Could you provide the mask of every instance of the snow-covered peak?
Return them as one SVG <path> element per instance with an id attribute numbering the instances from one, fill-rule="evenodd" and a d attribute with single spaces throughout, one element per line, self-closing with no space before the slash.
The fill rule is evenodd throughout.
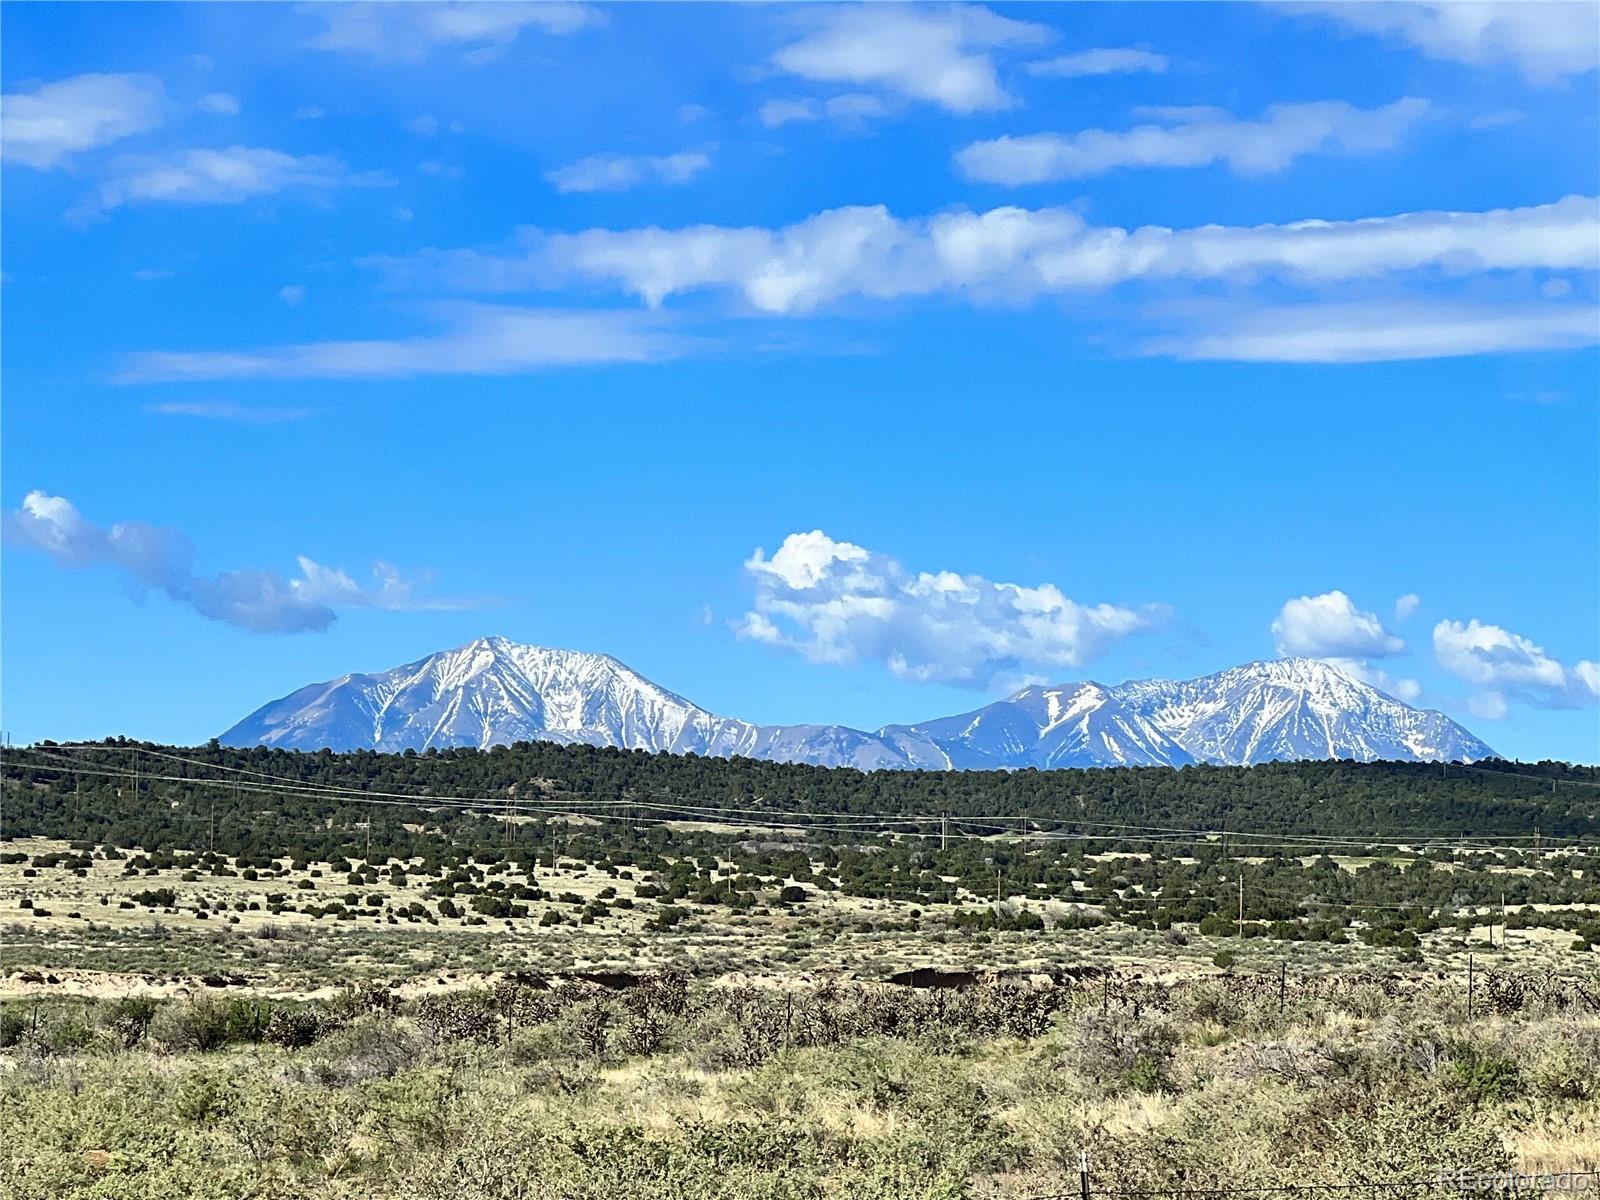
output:
<path id="1" fill-rule="evenodd" d="M 229 744 L 311 749 L 404 749 L 539 740 L 861 767 L 947 769 L 1258 762 L 1310 758 L 1469 760 L 1491 756 L 1487 746 L 1440 713 L 1411 708 L 1327 662 L 1301 657 L 1252 662 L 1187 681 L 1139 680 L 1112 687 L 1093 682 L 1030 686 L 977 710 L 914 725 L 886 726 L 873 734 L 840 726 L 762 726 L 713 714 L 648 680 L 610 655 L 529 645 L 501 637 L 485 637 L 387 671 L 348 675 L 303 689 L 262 708 L 221 736 Z"/>

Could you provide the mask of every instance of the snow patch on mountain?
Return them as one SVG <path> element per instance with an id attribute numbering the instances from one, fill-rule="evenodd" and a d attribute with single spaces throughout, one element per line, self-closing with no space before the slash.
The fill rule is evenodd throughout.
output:
<path id="1" fill-rule="evenodd" d="M 388 671 L 349 675 L 301 689 L 256 711 L 220 736 L 225 744 L 394 751 L 453 746 L 483 747 L 532 740 L 874 769 L 1006 769 L 1133 765 L 1242 764 L 1301 759 L 1469 761 L 1493 756 L 1489 747 L 1439 712 L 1416 709 L 1319 660 L 1293 658 L 1251 663 L 1188 681 L 1142 680 L 1109 687 L 1096 682 L 1030 687 L 968 713 L 868 732 L 837 725 L 764 726 L 714 714 L 657 685 L 610 656 L 484 638 Z"/>

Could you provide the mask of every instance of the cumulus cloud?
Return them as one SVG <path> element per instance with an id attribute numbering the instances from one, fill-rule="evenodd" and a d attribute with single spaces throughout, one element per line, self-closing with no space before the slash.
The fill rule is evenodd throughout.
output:
<path id="1" fill-rule="evenodd" d="M 1595 70 L 1600 63 L 1600 9 L 1593 4 L 1527 0 L 1406 0 L 1398 2 L 1284 4 L 1282 10 L 1296 15 L 1325 17 L 1357 32 L 1384 36 L 1409 43 L 1429 57 L 1481 66 L 1509 64 L 1535 82 L 1546 83 Z"/>
<path id="2" fill-rule="evenodd" d="M 1474 699 L 1476 714 L 1504 716 L 1510 699 L 1548 708 L 1571 708 L 1600 703 L 1600 661 L 1581 660 L 1569 668 L 1546 653 L 1542 647 L 1530 639 L 1475 618 L 1464 622 L 1443 619 L 1433 629 L 1434 656 L 1441 667 L 1483 690 Z"/>
<path id="3" fill-rule="evenodd" d="M 780 71 L 812 81 L 870 86 L 912 100 L 933 103 L 953 113 L 964 114 L 1008 108 L 1014 101 L 1000 84 L 993 54 L 997 49 L 1042 44 L 1053 36 L 1046 26 L 1004 18 L 980 6 L 919 7 L 886 4 L 828 6 L 803 14 L 813 27 L 802 38 L 780 49 L 771 60 Z"/>
<path id="4" fill-rule="evenodd" d="M 281 287 L 278 291 L 278 296 L 283 303 L 290 307 L 296 307 L 303 302 L 307 292 L 305 285 L 292 284 Z"/>
<path id="5" fill-rule="evenodd" d="M 790 534 L 770 558 L 759 548 L 744 565 L 755 592 L 753 606 L 734 626 L 740 636 L 800 653 L 814 663 L 845 664 L 863 660 L 881 661 L 897 676 L 918 681 L 986 688 L 1020 676 L 1080 667 L 1131 635 L 1159 626 L 1169 615 L 1163 604 L 1133 608 L 1109 604 L 1085 605 L 1068 598 L 1053 584 L 1026 586 L 946 571 L 912 573 L 891 557 L 816 531 Z"/>
<path id="6" fill-rule="evenodd" d="M 1448 358 L 1492 353 L 1572 349 L 1600 343 L 1600 310 L 1590 303 L 1537 300 L 1521 303 L 1441 302 L 1415 297 L 1400 296 L 1380 301 L 1272 305 L 1242 309 L 1227 304 L 1190 314 L 1184 333 L 1150 339 L 1142 349 L 1146 355 L 1200 361 L 1233 361 L 1299 363 L 1346 363 Z"/>
<path id="7" fill-rule="evenodd" d="M 1303 596 L 1286 601 L 1270 626 L 1278 654 L 1331 659 L 1357 659 L 1384 658 L 1405 651 L 1405 642 L 1385 628 L 1376 614 L 1358 609 L 1348 595 L 1337 589 L 1317 596 Z"/>
<path id="8" fill-rule="evenodd" d="M 1010 136 L 972 143 L 957 153 L 954 161 L 969 178 L 1013 186 L 1096 176 L 1118 168 L 1197 168 L 1219 163 L 1244 176 L 1282 171 L 1306 154 L 1362 154 L 1392 149 L 1429 108 L 1426 100 L 1406 98 L 1376 109 L 1360 109 L 1342 101 L 1275 104 L 1256 120 L 1240 119 L 1220 109 L 1197 107 L 1141 110 L 1156 120 L 1124 131 L 1095 130 Z"/>
<path id="9" fill-rule="evenodd" d="M 601 21 L 600 13 L 589 5 L 553 0 L 546 2 L 503 2 L 472 2 L 330 3 L 301 5 L 297 11 L 320 20 L 323 29 L 308 41 L 314 48 L 358 54 L 383 62 L 417 62 L 439 47 L 469 51 L 469 56 L 481 57 L 502 51 L 528 29 L 555 36 L 568 36 Z"/>
<path id="10" fill-rule="evenodd" d="M 374 563 L 372 585 L 362 586 L 340 569 L 327 567 L 301 555 L 297 559 L 300 575 L 286 578 L 277 571 L 246 569 L 205 576 L 193 571 L 194 547 L 180 531 L 129 521 L 105 527 L 87 521 L 69 500 L 40 491 L 28 492 L 20 508 L 4 515 L 4 531 L 7 542 L 42 552 L 66 569 L 106 566 L 121 572 L 137 596 L 155 590 L 207 617 L 255 633 L 291 633 L 323 630 L 333 623 L 339 609 L 362 608 L 397 610 L 464 606 L 460 601 L 423 600 L 391 564 Z"/>
<path id="11" fill-rule="evenodd" d="M 451 325 L 443 334 L 392 340 L 334 341 L 298 344 L 247 351 L 149 351 L 127 357 L 116 381 L 123 383 L 177 382 L 253 379 L 385 379 L 429 375 L 506 375 L 548 368 L 659 360 L 683 354 L 697 343 L 666 330 L 660 321 L 637 313 L 563 311 L 470 304 L 440 306 L 439 312 Z"/>
<path id="12" fill-rule="evenodd" d="M 1408 620 L 1417 612 L 1421 605 L 1421 597 L 1415 593 L 1407 593 L 1397 598 L 1394 605 L 1394 617 L 1397 622 L 1402 622 Z"/>
<path id="13" fill-rule="evenodd" d="M 113 163 L 109 177 L 101 184 L 95 201 L 82 210 L 91 213 L 134 203 L 239 204 L 256 197 L 293 190 L 321 192 L 349 186 L 384 186 L 393 182 L 380 173 L 354 173 L 336 158 L 315 155 L 297 156 L 271 149 L 236 146 L 220 149 L 182 149 L 159 155 L 124 156 Z"/>
<path id="14" fill-rule="evenodd" d="M 883 205 L 830 209 L 782 228 L 701 225 L 684 228 L 591 229 L 567 234 L 524 229 L 513 252 L 432 251 L 413 258 L 367 260 L 410 282 L 432 281 L 469 290 L 510 291 L 552 288 L 577 280 L 613 285 L 655 307 L 680 294 L 703 290 L 730 291 L 760 313 L 800 315 L 849 296 L 885 300 L 950 293 L 974 300 L 1022 300 L 1045 294 L 1098 292 L 1131 281 L 1221 281 L 1248 283 L 1268 276 L 1304 286 L 1328 285 L 1423 270 L 1456 274 L 1508 271 L 1595 269 L 1600 266 L 1600 200 L 1575 195 L 1551 204 L 1483 212 L 1421 212 L 1344 221 L 1310 220 L 1278 225 L 1125 228 L 1093 225 L 1073 209 L 1003 207 L 980 213 L 955 211 L 921 219 L 897 219 Z"/>
<path id="15" fill-rule="evenodd" d="M 65 165 L 73 156 L 155 128 L 162 122 L 164 92 L 161 82 L 153 76 L 141 74 L 86 74 L 42 85 L 29 92 L 7 93 L 0 101 L 0 158 L 42 170 Z"/>
<path id="16" fill-rule="evenodd" d="M 625 190 L 650 181 L 671 186 L 686 184 L 711 166 L 711 158 L 708 152 L 699 149 L 660 156 L 596 154 L 547 172 L 545 176 L 561 193 L 585 193 Z"/>
<path id="17" fill-rule="evenodd" d="M 1047 77 L 1069 78 L 1134 73 L 1163 73 L 1169 68 L 1169 59 L 1163 55 L 1138 48 L 1097 48 L 1028 63 L 1025 68 L 1030 74 Z"/>

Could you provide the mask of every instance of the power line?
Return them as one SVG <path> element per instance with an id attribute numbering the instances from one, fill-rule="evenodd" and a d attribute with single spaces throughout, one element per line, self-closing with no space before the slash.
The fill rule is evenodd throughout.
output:
<path id="1" fill-rule="evenodd" d="M 1077 821 L 1008 814 L 1004 815 L 951 818 L 961 827 L 956 837 L 995 836 L 1039 840 L 1090 840 L 1172 844 L 1217 838 L 1248 839 L 1247 849 L 1305 850 L 1323 848 L 1423 850 L 1452 848 L 1491 851 L 1522 849 L 1513 842 L 1548 842 L 1540 835 L 1501 835 L 1493 842 L 1474 837 L 1444 838 L 1428 833 L 1318 835 L 1313 833 L 1242 833 L 1230 830 Z M 757 817 L 762 827 L 833 829 L 870 825 L 927 826 L 941 817 L 900 814 L 824 813 L 679 804 L 628 795 L 624 798 L 554 797 L 539 803 L 515 802 L 514 811 L 532 813 L 614 808 L 623 804 L 708 821 Z M 146 753 L 198 768 L 248 775 L 267 781 L 258 790 L 296 793 L 328 799 L 349 799 L 364 803 L 398 802 L 424 808 L 504 808 L 507 796 L 472 796 L 402 793 L 317 784 L 147 749 Z M 1066 830 L 1014 830 L 1009 823 L 1069 825 L 1120 831 L 1095 835 Z M 181 775 L 144 776 L 148 778 L 200 787 L 215 782 Z M 90 744 L 49 748 L 82 752 L 104 749 Z M 97 772 L 74 765 L 76 771 L 127 776 L 116 770 Z M 25 748 L 34 753 L 54 758 L 45 748 Z M 1163 838 L 1128 835 L 1146 833 L 1175 835 Z M 1582 847 L 1586 842 L 1579 837 L 1570 843 Z"/>

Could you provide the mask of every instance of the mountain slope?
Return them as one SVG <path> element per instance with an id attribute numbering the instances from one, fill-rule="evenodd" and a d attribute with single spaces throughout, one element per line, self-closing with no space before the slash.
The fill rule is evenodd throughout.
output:
<path id="1" fill-rule="evenodd" d="M 391 751 L 432 746 L 487 746 L 525 740 L 552 740 L 658 751 L 702 752 L 718 737 L 736 741 L 753 727 L 715 716 L 646 680 L 610 656 L 528 646 L 497 638 L 485 638 L 379 674 L 354 674 L 303 689 L 257 711 L 221 736 L 227 744 L 258 744 L 296 748 L 370 748 Z"/>
<path id="2" fill-rule="evenodd" d="M 534 740 L 875 769 L 1008 769 L 1129 765 L 1244 764 L 1294 759 L 1473 760 L 1493 755 L 1489 747 L 1440 713 L 1414 709 L 1323 662 L 1301 658 L 1252 663 L 1188 681 L 1143 680 L 1110 687 L 1095 682 L 1030 688 L 965 714 L 867 732 L 836 725 L 761 726 L 709 712 L 649 681 L 610 656 L 526 645 L 487 637 L 385 672 L 351 675 L 303 688 L 256 711 L 220 736 L 229 745 L 265 745 L 296 749 L 420 749 L 432 746 L 484 746 Z"/>

